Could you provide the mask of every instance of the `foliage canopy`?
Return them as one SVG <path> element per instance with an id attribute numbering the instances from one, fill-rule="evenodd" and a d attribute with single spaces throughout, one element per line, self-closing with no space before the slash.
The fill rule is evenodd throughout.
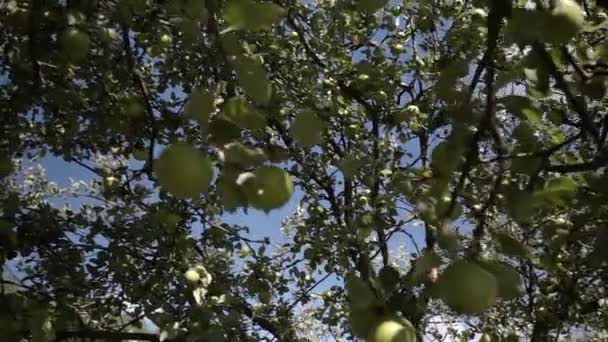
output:
<path id="1" fill-rule="evenodd" d="M 193 341 L 366 341 L 465 340 L 498 341 L 561 339 L 571 334 L 588 340 L 608 338 L 608 173 L 608 102 L 606 95 L 608 68 L 608 6 L 605 0 L 454 0 L 268 0 L 8 0 L 0 4 L 0 258 L 4 271 L 0 281 L 0 339 L 44 341 L 91 338 Z M 255 211 L 272 216 L 291 208 L 279 232 L 265 230 Z M 46 176 L 43 165 L 58 165 L 79 175 L 66 185 Z M 229 213 L 236 213 L 250 223 L 247 227 L 230 223 Z"/>

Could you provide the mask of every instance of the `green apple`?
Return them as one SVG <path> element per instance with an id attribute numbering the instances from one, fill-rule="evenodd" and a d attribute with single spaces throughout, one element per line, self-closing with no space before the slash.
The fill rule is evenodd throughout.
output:
<path id="1" fill-rule="evenodd" d="M 485 333 L 480 337 L 479 342 L 491 342 L 492 340 L 491 336 L 488 334 Z"/>
<path id="2" fill-rule="evenodd" d="M 195 269 L 191 268 L 192 269 L 187 270 L 184 275 L 187 281 L 194 284 L 197 283 L 200 279 L 200 274 Z"/>
<path id="3" fill-rule="evenodd" d="M 104 185 L 109 188 L 113 188 L 119 185 L 119 181 L 116 177 L 110 176 L 104 178 Z"/>
<path id="4" fill-rule="evenodd" d="M 361 82 L 364 82 L 369 80 L 370 78 L 371 77 L 367 74 L 360 74 L 357 76 L 357 80 Z"/>
<path id="5" fill-rule="evenodd" d="M 159 41 L 162 48 L 166 48 L 170 47 L 170 46 L 172 39 L 171 35 L 165 33 L 161 36 Z"/>
<path id="6" fill-rule="evenodd" d="M 406 108 L 406 112 L 410 114 L 411 115 L 419 115 L 421 112 L 418 106 L 414 105 L 408 105 Z"/>
<path id="7" fill-rule="evenodd" d="M 473 12 L 473 18 L 478 19 L 484 19 L 487 17 L 487 13 L 484 9 L 480 8 L 476 8 Z"/>
<path id="8" fill-rule="evenodd" d="M 245 246 L 241 248 L 239 252 L 239 256 L 242 258 L 245 258 L 250 256 L 254 253 L 253 252 L 248 246 Z"/>
<path id="9" fill-rule="evenodd" d="M 374 329 L 373 337 L 371 342 L 412 342 L 416 341 L 416 335 L 414 330 L 411 325 L 405 325 L 396 320 L 390 319 L 382 322 Z"/>
<path id="10" fill-rule="evenodd" d="M 395 52 L 400 53 L 405 51 L 405 47 L 404 44 L 398 43 L 394 45 L 392 47 Z"/>
<path id="11" fill-rule="evenodd" d="M 554 223 L 559 226 L 563 226 L 567 224 L 567 220 L 563 217 L 559 216 L 553 220 Z"/>

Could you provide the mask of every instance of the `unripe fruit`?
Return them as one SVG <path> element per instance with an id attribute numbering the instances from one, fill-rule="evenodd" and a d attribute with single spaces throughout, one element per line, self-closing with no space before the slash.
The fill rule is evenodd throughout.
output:
<path id="1" fill-rule="evenodd" d="M 399 43 L 393 46 L 393 50 L 398 53 L 400 53 L 404 51 L 405 51 L 405 46 L 403 44 Z"/>
<path id="2" fill-rule="evenodd" d="M 253 252 L 250 247 L 244 246 L 246 247 L 242 247 L 239 252 L 239 256 L 243 258 L 251 256 L 253 253 Z"/>
<path id="3" fill-rule="evenodd" d="M 408 105 L 406 108 L 406 110 L 409 114 L 414 115 L 419 115 L 421 112 L 418 106 L 414 105 Z"/>
<path id="4" fill-rule="evenodd" d="M 167 48 L 170 46 L 172 38 L 171 37 L 169 34 L 163 34 L 160 39 L 160 43 L 163 48 Z"/>
<path id="5" fill-rule="evenodd" d="M 567 222 L 565 218 L 561 217 L 556 217 L 558 218 L 554 219 L 554 223 L 557 225 L 562 226 L 566 224 Z"/>
<path id="6" fill-rule="evenodd" d="M 191 283 L 198 283 L 198 282 L 200 279 L 200 274 L 194 269 L 190 269 L 186 271 L 184 277 L 185 275 L 186 280 Z"/>
<path id="7" fill-rule="evenodd" d="M 490 336 L 490 335 L 484 333 L 481 337 L 480 336 L 479 342 L 491 342 L 492 340 Z"/>
<path id="8" fill-rule="evenodd" d="M 104 185 L 109 188 L 113 188 L 117 186 L 119 184 L 119 180 L 115 177 L 111 176 L 104 178 Z"/>
<path id="9" fill-rule="evenodd" d="M 360 74 L 357 76 L 357 80 L 362 82 L 366 81 L 370 79 L 370 76 L 367 74 Z"/>
<path id="10" fill-rule="evenodd" d="M 416 341 L 416 336 L 411 326 L 406 326 L 394 320 L 386 320 L 380 324 L 376 327 L 374 332 L 372 342 L 412 342 Z"/>

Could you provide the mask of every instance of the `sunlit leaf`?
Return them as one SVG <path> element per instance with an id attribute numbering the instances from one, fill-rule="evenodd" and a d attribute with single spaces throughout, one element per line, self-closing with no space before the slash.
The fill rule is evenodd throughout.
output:
<path id="1" fill-rule="evenodd" d="M 207 125 L 210 114 L 215 111 L 215 98 L 213 93 L 206 91 L 194 90 L 184 108 L 184 113 L 185 115 L 198 121 L 202 125 Z"/>
<path id="2" fill-rule="evenodd" d="M 454 262 L 446 268 L 440 276 L 437 285 L 440 290 L 441 297 L 454 311 L 464 314 L 477 314 L 481 313 L 493 305 L 496 301 L 499 289 L 497 280 L 492 274 L 484 269 L 474 262 L 462 260 L 459 260 Z"/>
<path id="3" fill-rule="evenodd" d="M 181 143 L 170 146 L 164 150 L 159 159 L 155 161 L 155 173 L 161 186 L 167 191 L 180 198 L 194 198 L 206 191 L 213 176 L 213 169 L 211 160 L 191 145 Z"/>
<path id="4" fill-rule="evenodd" d="M 322 134 L 326 126 L 325 122 L 318 118 L 313 112 L 307 111 L 298 114 L 290 129 L 291 135 L 301 144 L 306 147 L 315 145 L 321 142 Z"/>
<path id="5" fill-rule="evenodd" d="M 231 28 L 255 31 L 264 30 L 269 28 L 283 16 L 285 12 L 283 8 L 274 3 L 269 2 L 265 3 L 260 3 L 249 0 L 229 0 L 223 17 Z"/>

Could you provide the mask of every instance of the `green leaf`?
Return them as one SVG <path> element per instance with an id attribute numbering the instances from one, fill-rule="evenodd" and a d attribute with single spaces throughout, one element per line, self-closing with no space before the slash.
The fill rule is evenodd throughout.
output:
<path id="1" fill-rule="evenodd" d="M 437 240 L 439 247 L 445 250 L 452 255 L 455 255 L 458 251 L 460 247 L 460 243 L 458 235 L 456 230 L 446 225 L 442 225 L 437 231 Z"/>
<path id="2" fill-rule="evenodd" d="M 508 256 L 527 258 L 531 255 L 530 250 L 510 234 L 503 232 L 497 232 L 493 234 L 493 235 L 497 242 L 499 250 L 504 254 Z"/>
<path id="3" fill-rule="evenodd" d="M 370 335 L 378 321 L 378 315 L 372 310 L 366 307 L 365 308 L 351 307 L 349 314 L 349 322 L 352 333 L 356 336 L 362 337 L 366 337 Z"/>
<path id="4" fill-rule="evenodd" d="M 232 62 L 239 83 L 247 95 L 257 103 L 263 105 L 268 104 L 272 95 L 272 84 L 267 80 L 266 71 L 260 59 L 242 56 L 237 56 Z"/>
<path id="5" fill-rule="evenodd" d="M 376 298 L 374 293 L 368 283 L 360 278 L 353 274 L 346 275 L 346 287 L 347 295 L 350 301 L 351 307 L 359 309 L 369 309 L 376 302 Z"/>
<path id="6" fill-rule="evenodd" d="M 426 276 L 432 269 L 441 266 L 441 258 L 435 253 L 431 251 L 427 251 L 415 260 L 413 278 L 415 285 L 423 282 Z"/>
<path id="7" fill-rule="evenodd" d="M 285 10 L 278 5 L 270 2 L 264 3 L 260 3 L 249 0 L 229 0 L 229 1 L 224 14 L 224 18 L 227 24 L 233 29 L 243 29 L 253 31 L 259 31 L 268 29 L 285 14 Z"/>
<path id="8" fill-rule="evenodd" d="M 356 3 L 359 10 L 364 12 L 368 14 L 373 14 L 377 11 L 385 6 L 388 1 L 389 0 L 357 0 Z"/>
<path id="9" fill-rule="evenodd" d="M 258 129 L 262 129 L 266 127 L 266 118 L 261 114 L 243 97 L 235 97 L 228 100 L 225 104 L 223 110 L 223 117 L 235 125 L 242 128 L 254 130 Z"/>
<path id="10" fill-rule="evenodd" d="M 155 173 L 159 183 L 163 189 L 171 193 L 178 198 L 196 198 L 202 193 L 206 191 L 213 176 L 213 168 L 211 160 L 191 145 L 183 143 L 179 143 L 167 147 L 155 163 Z"/>
<path id="11" fill-rule="evenodd" d="M 91 43 L 90 38 L 88 34 L 74 27 L 70 27 L 64 31 L 61 36 L 61 40 L 62 52 L 67 58 L 70 62 L 80 62 L 88 55 Z"/>
<path id="12" fill-rule="evenodd" d="M 238 142 L 233 142 L 225 145 L 223 150 L 224 158 L 224 162 L 238 165 L 245 168 L 261 164 L 267 159 L 265 154 L 263 150 L 259 148 L 250 148 Z"/>
<path id="13" fill-rule="evenodd" d="M 455 86 L 458 82 L 459 79 L 467 75 L 469 66 L 468 62 L 461 60 L 455 60 L 450 63 L 446 67 L 442 69 L 436 84 L 436 90 L 439 97 L 444 100 L 450 102 L 460 98 L 461 94 Z"/>
<path id="14" fill-rule="evenodd" d="M 247 195 L 243 186 L 237 183 L 238 174 L 233 172 L 229 172 L 225 170 L 220 178 L 218 182 L 218 190 L 221 197 L 220 197 L 223 208 L 229 212 L 233 212 L 238 208 L 247 206 L 248 202 Z"/>
<path id="15" fill-rule="evenodd" d="M 368 162 L 364 160 L 351 157 L 346 157 L 339 162 L 338 165 L 345 177 L 352 178 L 356 176 L 359 172 L 362 167 Z"/>
<path id="16" fill-rule="evenodd" d="M 512 191 L 507 194 L 507 198 L 505 202 L 509 215 L 517 222 L 521 224 L 528 222 L 533 219 L 535 213 L 539 205 L 538 200 L 533 194 L 528 192 L 522 191 Z"/>
<path id="17" fill-rule="evenodd" d="M 538 140 L 536 136 L 536 130 L 533 125 L 526 121 L 522 121 L 513 131 L 513 137 L 517 139 L 518 146 L 522 151 L 529 152 L 535 151 L 538 147 Z"/>
<path id="18" fill-rule="evenodd" d="M 555 178 L 548 181 L 543 190 L 537 193 L 537 197 L 544 200 L 554 204 L 561 205 L 565 205 L 568 200 L 574 197 L 577 191 L 578 186 L 575 181 L 568 177 L 558 177 L 560 178 Z"/>
<path id="19" fill-rule="evenodd" d="M 209 115 L 215 111 L 215 97 L 213 93 L 208 91 L 194 90 L 184 108 L 184 114 L 189 117 L 198 121 L 202 126 L 208 125 Z"/>
<path id="20" fill-rule="evenodd" d="M 379 280 L 383 287 L 385 291 L 390 292 L 398 285 L 400 278 L 400 274 L 398 270 L 391 266 L 386 266 L 381 269 L 378 276 Z"/>
<path id="21" fill-rule="evenodd" d="M 441 175 L 450 175 L 460 164 L 462 158 L 462 154 L 464 149 L 462 145 L 452 140 L 450 140 L 441 143 L 434 148 L 432 153 L 431 166 L 434 170 L 434 174 Z"/>
<path id="22" fill-rule="evenodd" d="M 447 267 L 440 276 L 437 285 L 441 297 L 447 305 L 455 311 L 462 314 L 480 314 L 493 305 L 496 301 L 498 293 L 498 283 L 493 274 L 487 271 L 474 262 L 462 260 L 457 260 Z"/>
<path id="23" fill-rule="evenodd" d="M 128 117 L 135 118 L 139 118 L 145 116 L 145 108 L 143 103 L 141 99 L 135 96 L 130 96 L 125 99 L 123 103 L 123 108 L 124 112 Z"/>
<path id="24" fill-rule="evenodd" d="M 313 112 L 306 111 L 297 115 L 290 129 L 291 135 L 301 144 L 305 147 L 309 147 L 320 143 L 321 141 L 323 132 L 326 126 L 325 122 L 317 117 Z"/>
<path id="25" fill-rule="evenodd" d="M 211 121 L 208 128 L 209 134 L 208 138 L 209 142 L 213 144 L 218 146 L 222 146 L 241 137 L 241 132 L 239 127 L 230 121 L 222 119 L 216 119 Z"/>
<path id="26" fill-rule="evenodd" d="M 536 104 L 528 97 L 515 95 L 511 95 L 500 99 L 499 103 L 504 104 L 507 110 L 522 119 L 524 119 L 532 123 L 537 123 L 541 121 L 542 115 Z"/>
<path id="27" fill-rule="evenodd" d="M 497 261 L 485 261 L 479 264 L 486 270 L 493 274 L 498 282 L 498 296 L 506 300 L 514 299 L 520 297 L 522 294 L 522 281 L 521 276 L 517 270 L 510 265 Z"/>
<path id="28" fill-rule="evenodd" d="M 538 157 L 520 157 L 511 159 L 511 171 L 514 173 L 519 173 L 529 175 L 531 175 L 538 171 L 542 164 L 542 158 Z"/>
<path id="29" fill-rule="evenodd" d="M 12 159 L 10 157 L 6 156 L 0 156 L 0 179 L 1 179 L 9 175 L 15 171 L 15 166 Z"/>
<path id="30" fill-rule="evenodd" d="M 573 38 L 583 29 L 585 21 L 585 15 L 579 4 L 573 0 L 557 0 L 555 7 L 549 16 L 547 16 L 540 28 L 539 33 L 542 39 L 546 42 L 558 45 L 566 43 Z"/>

